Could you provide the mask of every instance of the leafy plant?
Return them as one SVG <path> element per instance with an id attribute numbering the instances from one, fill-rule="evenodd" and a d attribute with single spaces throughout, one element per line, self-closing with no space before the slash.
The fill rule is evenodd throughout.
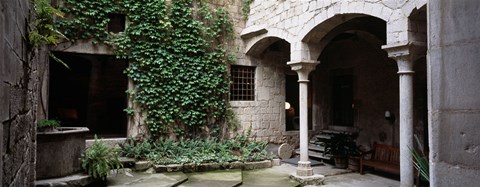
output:
<path id="1" fill-rule="evenodd" d="M 59 10 L 55 8 L 51 5 L 50 0 L 32 0 L 33 9 L 33 13 L 35 18 L 30 24 L 29 28 L 30 30 L 28 35 L 30 43 L 34 47 L 39 47 L 45 45 L 57 45 L 61 39 L 67 39 L 65 35 L 60 31 L 59 27 L 54 23 L 57 18 L 64 18 L 64 13 Z M 56 61 L 60 63 L 67 68 L 70 68 L 65 62 L 58 58 L 52 53 L 49 50 L 48 55 Z"/>
<path id="2" fill-rule="evenodd" d="M 30 27 L 31 31 L 29 33 L 29 38 L 30 42 L 34 47 L 38 47 L 42 45 L 46 45 L 51 44 L 57 45 L 60 39 L 66 38 L 59 30 L 55 22 L 55 17 L 64 17 L 64 13 L 55 8 L 50 5 L 50 0 L 33 0 L 32 5 L 33 3 L 34 14 L 36 19 L 32 22 Z"/>
<path id="3" fill-rule="evenodd" d="M 331 138 L 324 142 L 325 150 L 324 154 L 329 154 L 335 157 L 349 157 L 347 156 L 352 155 L 356 156 L 359 155 L 360 151 L 354 140 L 351 135 L 344 133 L 340 133 L 338 134 L 334 134 Z"/>
<path id="4" fill-rule="evenodd" d="M 56 128 L 61 126 L 61 122 L 59 120 L 49 119 L 45 119 L 41 121 L 40 121 L 37 126 L 37 130 L 40 131 L 52 130 Z"/>
<path id="5" fill-rule="evenodd" d="M 123 167 L 119 159 L 118 152 L 116 149 L 108 147 L 103 141 L 97 139 L 97 137 L 95 134 L 95 140 L 91 147 L 87 148 L 87 149 L 83 154 L 82 152 L 81 158 L 82 168 L 86 170 L 94 179 L 98 179 L 105 180 L 110 170 L 117 170 Z"/>
<path id="6" fill-rule="evenodd" d="M 246 134 L 241 134 L 233 138 L 221 141 L 221 140 L 214 138 L 180 140 L 176 142 L 170 139 L 160 139 L 155 142 L 144 141 L 142 142 L 129 139 L 125 144 L 120 146 L 122 155 L 132 157 L 139 159 L 145 159 L 150 160 L 157 164 L 180 164 L 193 163 L 195 164 L 215 162 L 222 163 L 237 161 L 256 161 L 270 159 L 273 157 L 267 153 L 268 142 L 264 141 L 248 141 Z"/>
<path id="7" fill-rule="evenodd" d="M 250 8 L 252 7 L 250 7 L 254 0 L 242 0 L 242 12 L 244 20 L 247 20 L 250 12 Z"/>
<path id="8" fill-rule="evenodd" d="M 419 147 L 419 151 L 416 150 L 411 148 L 410 149 L 413 159 L 414 166 L 420 174 L 421 178 L 422 177 L 429 182 L 429 167 L 428 156 L 425 154 L 423 145 L 417 135 L 415 135 L 416 143 L 417 141 L 417 146 Z"/>

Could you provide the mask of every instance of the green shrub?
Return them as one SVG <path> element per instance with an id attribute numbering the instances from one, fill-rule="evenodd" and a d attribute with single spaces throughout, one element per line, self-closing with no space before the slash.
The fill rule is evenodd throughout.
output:
<path id="1" fill-rule="evenodd" d="M 181 140 L 176 142 L 170 139 L 161 139 L 155 142 L 144 141 L 142 142 L 129 139 L 125 144 L 121 145 L 121 154 L 128 157 L 150 160 L 157 164 L 179 164 L 192 163 L 196 164 L 217 162 L 222 163 L 238 161 L 257 161 L 269 159 L 273 157 L 267 153 L 268 142 L 264 141 L 249 141 L 248 139 L 249 133 L 239 135 L 231 139 L 221 141 L 215 138 L 199 139 L 193 139 Z"/>
<path id="2" fill-rule="evenodd" d="M 95 134 L 95 140 L 91 147 L 88 148 L 81 156 L 82 168 L 86 170 L 94 179 L 98 179 L 105 180 L 110 170 L 117 170 L 123 167 L 119 159 L 118 152 L 116 149 L 108 147 L 107 145 L 97 138 Z"/>
<path id="3" fill-rule="evenodd" d="M 37 126 L 37 130 L 40 131 L 44 131 L 48 129 L 53 129 L 59 127 L 60 127 L 61 122 L 58 120 L 49 119 L 45 119 L 45 120 L 40 121 Z"/>

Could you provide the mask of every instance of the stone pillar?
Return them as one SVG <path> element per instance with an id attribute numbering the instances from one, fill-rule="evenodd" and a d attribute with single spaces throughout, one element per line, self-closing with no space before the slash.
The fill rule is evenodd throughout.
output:
<path id="1" fill-rule="evenodd" d="M 320 62 L 316 61 L 300 61 L 296 62 L 288 62 L 287 64 L 291 66 L 293 71 L 297 71 L 299 79 L 298 81 L 299 83 L 300 117 L 300 158 L 297 169 L 296 174 L 299 176 L 313 176 L 313 171 L 310 164 L 308 153 L 308 91 L 309 73 L 316 68 L 314 67 Z"/>
<path id="2" fill-rule="evenodd" d="M 413 141 L 413 128 L 414 119 L 413 105 L 414 107 L 413 99 L 413 75 L 414 77 L 413 65 L 414 61 L 422 54 L 424 54 L 425 44 L 421 43 L 414 43 L 410 42 L 401 44 L 383 46 L 382 48 L 388 52 L 389 56 L 397 61 L 399 78 L 399 91 L 400 89 L 399 98 L 400 112 L 399 116 L 400 120 L 400 128 L 399 126 L 400 134 L 400 186 L 405 187 L 413 187 L 414 183 L 414 169 L 411 151 L 410 148 L 414 148 Z"/>
<path id="3" fill-rule="evenodd" d="M 428 1 L 428 53 L 427 60 L 429 112 L 429 125 L 430 185 L 437 187 L 466 186 L 479 186 L 480 166 L 480 99 L 479 95 L 480 85 L 480 60 L 480 0 L 470 0 L 454 1 L 448 0 Z"/>
<path id="4" fill-rule="evenodd" d="M 414 72 L 413 69 L 412 62 L 405 58 L 397 57 L 396 59 L 399 67 L 398 75 L 399 73 L 400 107 L 400 112 L 399 116 L 400 120 L 400 173 L 400 181 L 402 187 L 409 187 L 413 186 L 414 180 L 412 155 L 409 148 L 413 148 L 413 76 Z M 399 68 L 403 66 L 405 69 Z"/>

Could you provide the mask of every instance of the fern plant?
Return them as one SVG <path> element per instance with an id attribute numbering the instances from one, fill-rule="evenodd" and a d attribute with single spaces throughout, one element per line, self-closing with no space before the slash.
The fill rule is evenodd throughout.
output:
<path id="1" fill-rule="evenodd" d="M 41 132 L 44 131 L 53 131 L 53 129 L 60 127 L 61 122 L 59 120 L 51 119 L 47 119 L 40 121 L 37 125 L 37 130 Z"/>
<path id="2" fill-rule="evenodd" d="M 108 147 L 103 141 L 97 139 L 97 137 L 95 134 L 95 140 L 91 147 L 88 148 L 81 156 L 82 168 L 86 170 L 94 179 L 106 180 L 106 178 L 110 170 L 117 170 L 123 168 L 123 166 L 119 159 L 118 153 L 116 149 Z"/>

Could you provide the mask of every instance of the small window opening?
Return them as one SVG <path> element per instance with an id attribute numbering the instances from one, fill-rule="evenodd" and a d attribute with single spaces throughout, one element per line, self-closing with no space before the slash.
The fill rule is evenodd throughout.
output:
<path id="1" fill-rule="evenodd" d="M 255 84 L 254 85 L 255 78 L 255 67 L 244 66 L 240 66 L 232 65 L 231 68 L 231 77 L 232 81 L 231 86 L 231 90 L 230 99 L 233 101 L 253 101 L 255 92 L 254 94 Z"/>
<path id="2" fill-rule="evenodd" d="M 109 20 L 110 20 L 108 24 L 108 31 L 111 32 L 117 33 L 122 32 L 125 30 L 126 20 L 126 15 L 124 14 L 119 14 L 113 13 L 108 15 Z"/>

